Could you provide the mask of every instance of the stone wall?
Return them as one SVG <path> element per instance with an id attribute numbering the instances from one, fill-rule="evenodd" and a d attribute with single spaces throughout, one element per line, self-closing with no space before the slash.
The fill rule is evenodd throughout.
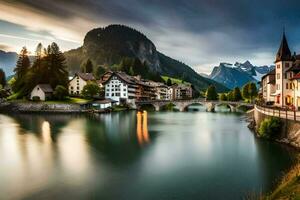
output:
<path id="1" fill-rule="evenodd" d="M 52 112 L 69 113 L 80 112 L 84 112 L 84 110 L 82 110 L 79 104 L 71 104 L 59 103 L 49 104 L 41 102 L 37 103 L 31 102 L 22 103 L 18 103 L 14 102 L 16 103 L 4 103 L 0 104 L 0 111 L 3 112 L 23 112 L 21 113 L 28 112 Z"/>
<path id="2" fill-rule="evenodd" d="M 286 143 L 292 146 L 299 148 L 300 146 L 300 123 L 296 121 L 281 118 L 282 124 L 283 124 L 282 129 L 280 135 L 280 140 L 277 141 L 281 142 Z M 253 127 L 256 133 L 257 133 L 258 130 L 262 121 L 266 118 L 271 117 L 260 112 L 256 109 L 255 108 L 253 113 L 254 123 L 254 127 Z"/>

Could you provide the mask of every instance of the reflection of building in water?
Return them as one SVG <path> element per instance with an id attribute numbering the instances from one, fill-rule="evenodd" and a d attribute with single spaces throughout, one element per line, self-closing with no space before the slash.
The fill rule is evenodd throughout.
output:
<path id="1" fill-rule="evenodd" d="M 145 110 L 142 114 L 142 112 L 138 112 L 137 115 L 137 138 L 140 145 L 142 145 L 149 142 L 150 141 L 149 136 L 147 122 L 147 113 Z"/>

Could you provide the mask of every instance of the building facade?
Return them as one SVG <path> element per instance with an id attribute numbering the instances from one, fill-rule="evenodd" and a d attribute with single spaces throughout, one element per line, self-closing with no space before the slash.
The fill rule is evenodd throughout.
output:
<path id="1" fill-rule="evenodd" d="M 293 109 L 297 109 L 300 105 L 300 98 L 298 86 L 298 81 L 300 77 L 300 55 L 296 55 L 296 53 L 292 54 L 289 47 L 285 33 L 284 32 L 280 46 L 276 55 L 275 64 L 275 69 L 266 75 L 262 77 L 262 86 L 263 98 L 265 102 L 274 102 L 274 105 L 278 107 L 285 107 Z"/>
<path id="2" fill-rule="evenodd" d="M 80 95 L 82 91 L 84 86 L 90 81 L 94 81 L 96 80 L 92 73 L 76 73 L 73 78 L 69 81 L 69 94 L 72 95 L 76 95 L 76 96 Z"/>
<path id="3" fill-rule="evenodd" d="M 44 101 L 52 97 L 53 91 L 52 87 L 48 84 L 39 84 L 35 86 L 31 92 L 30 97 L 31 100 L 34 100 L 34 98 L 38 98 L 39 100 Z"/>

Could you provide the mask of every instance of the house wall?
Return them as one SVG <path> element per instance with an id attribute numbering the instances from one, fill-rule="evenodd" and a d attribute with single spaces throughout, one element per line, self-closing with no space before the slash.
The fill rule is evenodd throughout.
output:
<path id="1" fill-rule="evenodd" d="M 81 78 L 77 75 L 69 82 L 69 94 L 72 95 L 80 95 L 82 90 L 83 90 L 83 88 L 87 83 L 86 81 Z"/>
<path id="2" fill-rule="evenodd" d="M 40 100 L 44 101 L 46 100 L 46 96 L 42 89 L 37 85 L 32 91 L 30 97 L 31 101 L 34 96 L 38 96 L 40 99 Z"/>
<path id="3" fill-rule="evenodd" d="M 135 97 L 135 89 L 131 87 L 130 87 L 122 80 L 118 78 L 120 77 L 114 76 L 105 84 L 105 98 L 109 98 L 113 100 L 119 102 L 116 104 L 119 104 L 120 100 L 123 99 L 127 101 L 127 103 L 129 99 L 134 99 Z"/>

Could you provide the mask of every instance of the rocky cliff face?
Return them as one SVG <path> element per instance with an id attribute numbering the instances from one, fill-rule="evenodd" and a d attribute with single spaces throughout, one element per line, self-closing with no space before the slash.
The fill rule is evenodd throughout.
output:
<path id="1" fill-rule="evenodd" d="M 109 69 L 121 63 L 122 59 L 129 58 L 139 59 L 143 63 L 147 65 L 150 71 L 163 75 L 170 76 L 176 78 L 182 79 L 193 84 L 197 90 L 204 90 L 211 84 L 215 85 L 218 91 L 225 91 L 228 89 L 221 84 L 207 78 L 205 78 L 196 73 L 192 68 L 157 51 L 155 45 L 144 35 L 138 31 L 129 27 L 121 25 L 111 25 L 107 27 L 94 29 L 88 32 L 85 37 L 83 46 L 77 49 L 65 52 L 65 54 L 69 68 L 69 72 L 72 74 L 80 70 L 80 66 L 89 59 L 97 66 L 104 66 L 104 68 Z"/>
<path id="2" fill-rule="evenodd" d="M 12 75 L 13 73 L 13 69 L 15 68 L 16 62 L 18 58 L 18 54 L 14 52 L 7 52 L 0 50 L 0 68 L 2 68 L 6 74 L 7 75 Z"/>
<path id="3" fill-rule="evenodd" d="M 234 65 L 229 63 L 220 63 L 220 65 L 214 68 L 209 77 L 214 80 L 228 87 L 228 88 L 241 87 L 245 84 L 251 81 L 252 82 L 257 82 L 261 80 L 261 77 L 273 69 L 274 66 L 253 66 L 249 61 L 245 61 L 247 62 L 241 63 L 236 62 Z"/>

